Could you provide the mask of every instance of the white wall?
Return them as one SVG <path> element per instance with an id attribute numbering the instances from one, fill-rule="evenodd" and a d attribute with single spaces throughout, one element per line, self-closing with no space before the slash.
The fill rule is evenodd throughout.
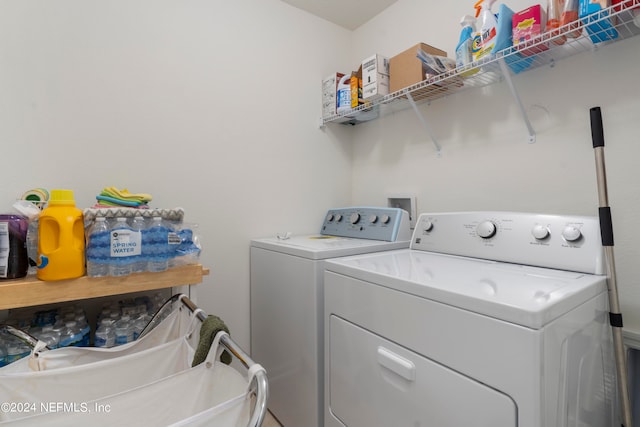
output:
<path id="1" fill-rule="evenodd" d="M 529 145 L 525 126 L 505 83 L 466 92 L 419 106 L 443 149 L 441 158 L 437 156 L 431 141 L 412 111 L 408 110 L 353 128 L 353 204 L 383 204 L 389 192 L 414 193 L 417 197 L 418 212 L 470 210 L 511 210 L 562 214 L 597 215 L 598 205 L 594 157 L 590 131 L 589 108 L 601 105 L 605 132 L 609 201 L 613 214 L 616 262 L 621 303 L 626 328 L 640 331 L 640 285 L 638 263 L 640 259 L 640 230 L 636 225 L 640 207 L 639 166 L 640 104 L 637 75 L 638 61 L 640 57 L 640 36 L 557 62 L 553 68 L 545 67 L 516 76 L 513 80 L 537 134 L 537 142 Z M 354 32 L 354 58 L 363 58 L 373 53 L 392 56 L 421 41 L 446 50 L 452 58 L 459 35 L 459 22 L 463 14 L 473 14 L 472 2 L 438 2 L 437 13 L 433 3 L 414 0 L 400 0 L 381 14 Z M 515 12 L 532 4 L 523 0 L 506 1 Z"/>
<path id="2" fill-rule="evenodd" d="M 198 288 L 198 304 L 208 312 L 222 317 L 241 346 L 249 349 L 249 240 L 282 231 L 315 232 L 327 208 L 351 203 L 351 147 L 343 141 L 344 129 L 323 131 L 318 128 L 320 113 L 320 83 L 323 77 L 348 61 L 348 46 L 342 46 L 351 33 L 276 0 L 205 1 L 135 0 L 101 1 L 97 0 L 19 1 L 1 0 L 0 7 L 0 137 L 2 152 L 0 210 L 10 210 L 12 202 L 25 190 L 36 187 L 74 189 L 78 207 L 90 207 L 103 187 L 113 186 L 154 195 L 153 207 L 184 207 L 187 221 L 198 223 L 204 249 L 201 260 L 212 272 Z"/>

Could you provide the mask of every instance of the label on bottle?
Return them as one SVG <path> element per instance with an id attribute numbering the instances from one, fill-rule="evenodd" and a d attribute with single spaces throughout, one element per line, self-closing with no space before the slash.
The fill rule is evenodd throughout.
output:
<path id="1" fill-rule="evenodd" d="M 474 60 L 478 60 L 493 53 L 493 49 L 497 38 L 497 32 L 495 27 L 490 27 L 474 34 L 472 45 L 472 56 Z"/>
<path id="2" fill-rule="evenodd" d="M 140 255 L 141 251 L 142 233 L 139 231 L 124 229 L 120 229 L 111 231 L 111 249 L 110 253 L 111 257 L 124 257 Z"/>
<path id="3" fill-rule="evenodd" d="M 106 335 L 104 334 L 96 333 L 94 340 L 94 346 L 97 347 L 105 347 L 107 346 L 107 342 Z"/>
<path id="4" fill-rule="evenodd" d="M 181 238 L 177 233 L 173 232 L 169 232 L 168 235 L 168 244 L 171 245 L 178 245 L 182 243 L 182 239 Z"/>

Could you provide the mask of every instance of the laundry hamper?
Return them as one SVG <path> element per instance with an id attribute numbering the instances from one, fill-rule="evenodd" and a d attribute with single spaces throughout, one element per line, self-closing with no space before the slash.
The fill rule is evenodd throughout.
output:
<path id="1" fill-rule="evenodd" d="M 147 425 L 214 426 L 260 426 L 265 416 L 268 386 L 264 369 L 252 361 L 240 347 L 223 331 L 217 334 L 204 363 L 191 367 L 200 326 L 207 316 L 183 295 L 171 298 L 180 306 L 148 333 L 146 328 L 138 341 L 112 349 L 70 348 L 33 352 L 31 363 L 23 361 L 22 366 L 0 369 L 0 401 L 9 405 L 0 412 L 0 425 L 85 426 Z M 219 356 L 225 349 L 235 357 L 231 365 L 220 363 Z M 152 345 L 162 337 L 169 341 Z"/>

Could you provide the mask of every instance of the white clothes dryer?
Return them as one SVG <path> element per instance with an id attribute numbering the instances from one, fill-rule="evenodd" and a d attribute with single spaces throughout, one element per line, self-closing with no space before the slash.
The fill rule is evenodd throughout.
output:
<path id="1" fill-rule="evenodd" d="M 615 367 L 608 316 L 608 302 L 598 218 L 542 215 L 504 212 L 421 214 L 408 249 L 328 260 L 325 267 L 325 426 L 336 427 L 436 426 L 441 427 L 613 427 L 617 418 Z"/>
<path id="2" fill-rule="evenodd" d="M 325 217 L 319 234 L 251 240 L 251 321 L 251 356 L 265 367 L 269 381 L 269 409 L 284 426 L 323 427 L 324 330 L 323 315 L 323 270 L 326 259 L 360 254 L 408 248 L 411 235 L 408 212 L 397 208 L 352 207 L 329 210 Z"/>

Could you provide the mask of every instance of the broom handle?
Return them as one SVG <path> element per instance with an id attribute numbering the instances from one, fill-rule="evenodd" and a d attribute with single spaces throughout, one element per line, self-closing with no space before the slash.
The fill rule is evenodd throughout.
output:
<path id="1" fill-rule="evenodd" d="M 593 146 L 595 153 L 599 206 L 599 214 L 602 244 L 604 248 L 605 256 L 607 263 L 607 281 L 609 300 L 609 318 L 612 331 L 616 365 L 621 408 L 622 413 L 623 427 L 632 427 L 632 421 L 627 377 L 626 358 L 622 335 L 623 320 L 620 310 L 617 287 L 614 254 L 614 246 L 611 210 L 608 204 L 608 199 L 604 153 L 604 138 L 601 111 L 599 107 L 593 107 L 590 111 L 591 127 Z"/>

